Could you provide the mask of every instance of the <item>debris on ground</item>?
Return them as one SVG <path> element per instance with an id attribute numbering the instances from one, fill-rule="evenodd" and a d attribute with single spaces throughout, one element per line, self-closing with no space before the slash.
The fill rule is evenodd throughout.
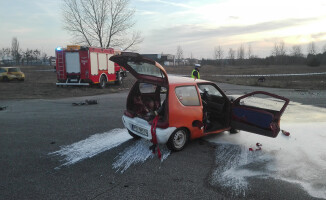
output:
<path id="1" fill-rule="evenodd" d="M 290 136 L 290 133 L 288 131 L 282 130 L 280 131 L 286 136 Z"/>
<path id="2" fill-rule="evenodd" d="M 258 151 L 262 149 L 261 146 L 263 145 L 257 142 L 256 144 L 257 150 L 256 148 L 255 151 Z M 254 150 L 253 148 L 249 148 L 249 151 L 254 151 Z"/>
<path id="3" fill-rule="evenodd" d="M 77 102 L 72 103 L 73 106 L 86 105 L 93 105 L 98 104 L 98 101 L 96 100 L 85 100 L 85 102 L 79 102 L 75 103 Z"/>
<path id="4" fill-rule="evenodd" d="M 0 111 L 4 110 L 8 107 L 5 106 L 0 106 Z"/>

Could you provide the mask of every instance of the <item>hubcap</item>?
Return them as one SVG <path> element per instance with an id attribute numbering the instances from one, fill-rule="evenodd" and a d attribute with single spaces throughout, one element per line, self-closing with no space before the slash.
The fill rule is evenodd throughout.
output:
<path id="1" fill-rule="evenodd" d="M 180 130 L 174 135 L 173 142 L 175 147 L 179 149 L 183 147 L 185 145 L 186 139 L 186 135 L 185 131 L 181 130 Z"/>

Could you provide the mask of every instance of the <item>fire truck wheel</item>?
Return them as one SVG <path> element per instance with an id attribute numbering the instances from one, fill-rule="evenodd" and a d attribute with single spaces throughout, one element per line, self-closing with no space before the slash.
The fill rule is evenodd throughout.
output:
<path id="1" fill-rule="evenodd" d="M 102 89 L 106 87 L 107 81 L 105 76 L 101 76 L 99 87 Z"/>
<path id="2" fill-rule="evenodd" d="M 122 78 L 121 73 L 117 73 L 117 80 L 115 82 L 116 85 L 122 85 Z"/>

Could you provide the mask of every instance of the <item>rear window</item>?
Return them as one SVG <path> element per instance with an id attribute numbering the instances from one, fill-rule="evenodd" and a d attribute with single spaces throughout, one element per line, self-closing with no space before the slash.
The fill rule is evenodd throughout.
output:
<path id="1" fill-rule="evenodd" d="M 10 68 L 9 67 L 8 72 L 20 72 L 20 69 L 18 68 Z"/>
<path id="2" fill-rule="evenodd" d="M 188 106 L 199 106 L 200 104 L 200 103 L 197 91 L 195 86 L 180 86 L 182 87 L 177 87 L 175 90 L 176 95 L 178 99 L 183 105 Z"/>
<path id="3" fill-rule="evenodd" d="M 164 79 L 164 74 L 161 73 L 161 70 L 154 65 L 149 63 L 141 62 L 128 62 L 128 65 L 132 67 L 138 74 L 148 75 L 158 77 L 163 77 Z"/>

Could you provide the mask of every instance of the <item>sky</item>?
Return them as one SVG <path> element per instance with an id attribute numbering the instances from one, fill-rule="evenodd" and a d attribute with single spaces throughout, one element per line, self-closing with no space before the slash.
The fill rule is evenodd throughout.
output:
<path id="1" fill-rule="evenodd" d="M 167 0 L 130 0 L 130 8 L 135 9 L 136 30 L 140 31 L 145 41 L 137 47 L 140 53 L 161 53 L 176 54 L 177 46 L 181 46 L 184 52 L 184 57 L 207 58 L 213 58 L 214 48 L 220 45 L 224 51 L 225 57 L 229 48 L 237 49 L 241 44 L 246 48 L 250 45 L 255 55 L 262 57 L 270 55 L 275 42 L 284 41 L 289 53 L 292 45 L 301 45 L 303 53 L 307 53 L 307 44 L 314 41 L 319 52 L 326 43 L 326 0 L 272 0 L 197 0 L 181 0 L 177 1 Z M 0 48 L 10 47 L 12 38 L 16 36 L 22 49 L 31 48 L 37 48 L 45 52 L 49 55 L 54 55 L 54 49 L 58 46 L 64 46 L 72 44 L 73 38 L 63 28 L 61 7 L 63 3 L 59 0 L 0 0 Z"/>

